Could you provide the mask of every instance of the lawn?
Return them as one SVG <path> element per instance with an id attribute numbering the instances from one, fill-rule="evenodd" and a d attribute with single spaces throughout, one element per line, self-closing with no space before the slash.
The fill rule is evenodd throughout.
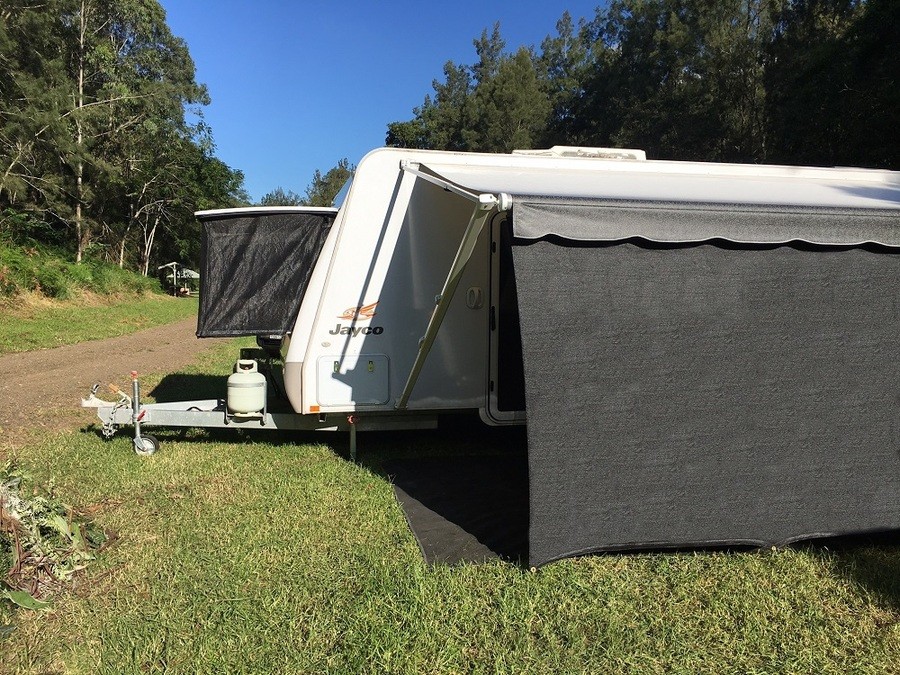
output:
<path id="1" fill-rule="evenodd" d="M 56 301 L 31 295 L 26 295 L 6 300 L 0 308 L 0 354 L 28 351 L 123 335 L 197 315 L 197 298 L 176 298 L 155 293 L 124 298 L 92 296 L 86 296 L 80 300 Z"/>
<path id="2" fill-rule="evenodd" d="M 425 453 L 503 452 L 504 435 L 430 432 L 360 436 L 360 464 L 349 462 L 345 435 L 286 436 L 164 431 L 162 450 L 148 458 L 135 456 L 127 432 L 107 443 L 85 429 L 19 450 L 17 459 L 36 486 L 48 486 L 120 538 L 79 579 L 75 588 L 56 597 L 49 612 L 15 611 L 0 605 L 0 625 L 15 626 L 0 644 L 0 663 L 7 671 L 96 673 L 162 672 L 619 673 L 791 673 L 900 672 L 900 547 L 859 546 L 838 550 L 814 547 L 773 551 L 611 555 L 565 560 L 534 571 L 506 562 L 450 567 L 425 565 L 380 465 L 381 459 Z M 227 375 L 235 350 L 233 344 L 207 352 L 188 376 Z"/>

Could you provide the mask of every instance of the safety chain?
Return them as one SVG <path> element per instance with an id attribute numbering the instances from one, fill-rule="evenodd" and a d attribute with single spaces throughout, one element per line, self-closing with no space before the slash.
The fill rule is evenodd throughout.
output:
<path id="1" fill-rule="evenodd" d="M 114 421 L 116 413 L 119 409 L 131 407 L 131 399 L 120 390 L 118 402 L 113 406 L 107 419 L 102 422 L 101 433 L 106 440 L 111 439 L 116 433 L 118 426 Z"/>

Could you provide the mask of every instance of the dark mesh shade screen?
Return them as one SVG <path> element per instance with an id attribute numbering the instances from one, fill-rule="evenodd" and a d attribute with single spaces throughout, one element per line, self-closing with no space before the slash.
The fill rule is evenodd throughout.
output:
<path id="1" fill-rule="evenodd" d="M 255 335 L 282 335 L 292 328 L 310 276 L 334 217 L 334 213 L 273 213 L 211 218 L 203 221 L 201 252 L 201 286 L 197 336 L 204 337 Z"/>
<path id="2" fill-rule="evenodd" d="M 796 245 L 743 247 L 711 243 L 654 245 L 638 241 L 575 243 L 553 236 L 536 242 L 518 240 L 514 252 L 527 397 L 530 498 L 530 561 L 534 566 L 575 554 L 601 550 L 731 544 L 765 545 L 812 537 L 900 529 L 900 260 L 897 249 Z"/>

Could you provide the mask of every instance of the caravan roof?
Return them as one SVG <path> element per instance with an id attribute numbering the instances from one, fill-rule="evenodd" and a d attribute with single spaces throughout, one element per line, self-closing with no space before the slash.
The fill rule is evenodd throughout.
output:
<path id="1" fill-rule="evenodd" d="M 450 181 L 475 191 L 539 197 L 624 199 L 629 200 L 814 206 L 818 207 L 900 209 L 900 173 L 880 170 L 851 168 L 830 168 L 616 159 L 525 154 L 496 155 L 423 151 L 403 151 L 403 157 L 409 158 Z"/>
<path id="2" fill-rule="evenodd" d="M 738 243 L 782 243 L 797 241 L 828 245 L 855 245 L 869 242 L 900 247 L 900 176 L 895 172 L 864 169 L 769 166 L 618 159 L 530 154 L 493 155 L 414 151 L 398 154 L 402 167 L 434 182 L 473 195 L 485 193 L 510 195 L 516 237 L 533 239 L 553 234 L 581 241 L 609 241 L 638 237 L 651 241 L 672 243 L 721 239 Z M 373 154 L 401 151 L 380 150 Z"/>

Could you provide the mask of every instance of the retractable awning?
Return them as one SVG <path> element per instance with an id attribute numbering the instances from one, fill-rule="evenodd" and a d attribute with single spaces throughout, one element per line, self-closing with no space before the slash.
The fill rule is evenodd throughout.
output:
<path id="1" fill-rule="evenodd" d="M 900 458 L 897 433 L 900 401 L 900 189 L 878 183 L 803 182 L 783 175 L 714 177 L 675 174 L 650 177 L 634 168 L 610 173 L 510 171 L 430 165 L 429 171 L 470 191 L 512 194 L 513 245 L 527 400 L 530 489 L 530 561 L 533 566 L 576 554 L 605 550 L 739 544 L 771 545 L 812 537 L 900 529 Z"/>
<path id="2" fill-rule="evenodd" d="M 576 241 L 617 241 L 637 237 L 659 243 L 685 243 L 720 239 L 734 243 L 775 244 L 794 242 L 828 245 L 855 245 L 870 243 L 900 247 L 900 185 L 887 184 L 875 171 L 867 181 L 859 171 L 855 179 L 811 182 L 811 178 L 829 173 L 818 169 L 795 170 L 795 176 L 777 168 L 733 167 L 734 175 L 706 175 L 686 170 L 648 174 L 640 162 L 624 162 L 607 171 L 517 169 L 503 172 L 484 167 L 430 164 L 422 169 L 471 192 L 506 193 L 512 196 L 514 235 L 522 240 L 554 236 Z"/>

